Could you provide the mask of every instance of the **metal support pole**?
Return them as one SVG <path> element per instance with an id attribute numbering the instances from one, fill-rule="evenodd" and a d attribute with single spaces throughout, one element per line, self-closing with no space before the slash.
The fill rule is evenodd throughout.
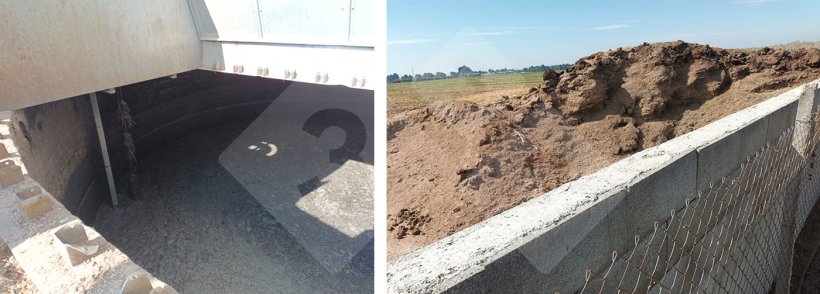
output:
<path id="1" fill-rule="evenodd" d="M 89 93 L 90 101 L 92 106 L 96 127 L 101 149 L 111 197 L 113 207 L 118 207 L 118 200 L 111 166 L 105 136 L 103 129 L 99 107 L 97 102 L 96 93 Z"/>

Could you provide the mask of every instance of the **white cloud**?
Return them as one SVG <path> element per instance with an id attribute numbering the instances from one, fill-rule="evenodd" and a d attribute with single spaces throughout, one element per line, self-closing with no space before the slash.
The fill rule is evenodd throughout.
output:
<path id="1" fill-rule="evenodd" d="M 515 33 L 513 32 L 515 31 L 507 30 L 505 31 L 496 31 L 480 32 L 469 34 L 466 35 L 468 36 L 492 36 L 507 35 Z"/>
<path id="2" fill-rule="evenodd" d="M 777 1 L 778 0 L 735 0 L 732 2 L 739 4 L 743 4 L 750 5 L 754 6 Z"/>
<path id="3" fill-rule="evenodd" d="M 600 26 L 597 27 L 587 28 L 587 30 L 595 31 L 600 30 L 608 30 L 619 29 L 629 27 L 629 25 L 625 24 L 614 24 L 610 25 Z"/>
<path id="4" fill-rule="evenodd" d="M 492 43 L 484 41 L 479 41 L 481 42 L 469 42 L 461 43 L 461 45 L 468 46 L 485 45 L 491 45 Z"/>
<path id="5" fill-rule="evenodd" d="M 489 28 L 500 30 L 511 31 L 532 30 L 548 29 L 553 28 L 559 28 L 556 26 L 538 26 L 532 25 L 534 26 L 513 26 L 495 27 L 491 27 Z"/>
<path id="6" fill-rule="evenodd" d="M 432 42 L 437 41 L 434 39 L 418 38 L 416 39 L 410 39 L 396 40 L 392 40 L 387 42 L 388 45 L 402 45 L 419 44 Z"/>

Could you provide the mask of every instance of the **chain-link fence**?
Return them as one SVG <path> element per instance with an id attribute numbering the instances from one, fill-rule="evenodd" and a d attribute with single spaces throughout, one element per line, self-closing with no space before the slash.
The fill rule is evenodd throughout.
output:
<path id="1" fill-rule="evenodd" d="M 788 290 L 794 244 L 798 234 L 817 199 L 820 183 L 815 175 L 815 148 L 818 141 L 817 120 L 814 119 L 787 130 L 777 139 L 746 159 L 733 173 L 710 185 L 686 201 L 683 210 L 671 211 L 668 219 L 656 221 L 652 232 L 647 236 L 635 236 L 634 247 L 624 252 L 613 251 L 611 265 L 600 269 L 588 269 L 585 274 L 585 283 L 582 293 L 765 293 L 769 292 L 784 293 Z"/>

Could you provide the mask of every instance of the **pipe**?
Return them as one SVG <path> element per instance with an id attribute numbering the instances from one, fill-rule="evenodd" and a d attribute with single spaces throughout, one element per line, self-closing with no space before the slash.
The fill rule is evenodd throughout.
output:
<path id="1" fill-rule="evenodd" d="M 89 94 L 95 121 L 97 133 L 104 162 L 112 202 L 112 206 L 116 208 L 119 206 L 117 196 L 115 185 L 106 142 L 101 119 L 99 108 L 97 101 L 96 93 L 91 93 Z"/>

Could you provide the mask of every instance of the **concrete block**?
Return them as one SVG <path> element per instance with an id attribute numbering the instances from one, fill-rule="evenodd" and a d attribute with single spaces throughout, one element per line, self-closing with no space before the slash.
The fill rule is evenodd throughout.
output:
<path id="1" fill-rule="evenodd" d="M 18 166 L 11 160 L 5 160 L 0 163 L 0 184 L 4 187 L 8 187 L 24 180 L 22 169 Z"/>
<path id="2" fill-rule="evenodd" d="M 807 153 L 811 147 L 809 142 L 814 135 L 814 122 L 797 120 L 795 123 L 793 136 L 792 137 L 792 147 L 804 158 L 811 155 Z"/>
<path id="3" fill-rule="evenodd" d="M 781 234 L 783 227 L 780 221 L 783 214 L 784 198 L 776 198 L 764 204 L 771 207 L 762 214 L 750 215 L 753 211 L 758 211 L 763 204 L 752 199 L 756 191 L 752 191 L 725 217 L 703 236 L 691 239 L 690 244 L 697 241 L 698 247 L 684 246 L 685 252 L 675 266 L 679 271 L 669 270 L 661 282 L 666 288 L 673 284 L 687 287 L 671 289 L 674 293 L 688 291 L 684 288 L 693 286 L 697 289 L 705 289 L 704 293 L 740 291 L 740 293 L 755 292 L 764 292 L 775 278 L 775 270 L 778 265 L 774 257 L 780 256 L 779 250 L 783 250 Z M 750 207 L 751 203 L 757 206 Z"/>
<path id="4" fill-rule="evenodd" d="M 724 177 L 728 176 L 734 171 L 751 155 L 763 148 L 767 132 L 767 123 L 765 119 L 751 117 L 748 121 L 744 122 L 746 125 L 707 145 L 698 148 L 697 190 L 706 191 L 710 187 L 710 183 L 717 183 Z"/>
<path id="5" fill-rule="evenodd" d="M 815 124 L 812 120 L 820 107 L 820 83 L 815 82 L 802 86 L 803 91 L 799 98 L 796 119 L 794 135 L 792 146 L 804 157 L 808 155 L 810 141 L 814 135 L 815 129 Z"/>
<path id="6" fill-rule="evenodd" d="M 732 224 L 737 225 L 737 219 L 733 220 L 728 217 L 724 217 L 715 225 L 708 229 L 690 235 L 686 244 L 680 243 L 671 256 L 681 256 L 676 261 L 662 278 L 661 283 L 666 287 L 673 287 L 672 293 L 686 292 L 690 288 L 702 289 L 709 283 L 714 283 L 716 279 L 721 281 L 725 279 L 725 274 L 717 278 L 712 276 L 720 274 L 720 266 L 716 264 L 715 259 L 728 258 L 728 254 L 724 250 L 726 245 L 736 241 L 730 241 L 734 236 L 729 235 L 729 231 L 734 231 L 728 226 Z M 681 217 L 684 222 L 688 221 L 689 217 Z M 700 213 L 699 207 L 695 212 Z M 705 293 L 713 293 L 708 291 Z"/>
<path id="7" fill-rule="evenodd" d="M 43 189 L 38 186 L 34 186 L 23 190 L 16 193 L 17 197 L 21 200 L 25 200 L 38 195 L 42 194 L 42 190 Z"/>
<path id="8" fill-rule="evenodd" d="M 613 194 L 569 220 L 564 226 L 571 229 L 558 227 L 554 233 L 549 235 L 553 240 L 529 244 L 519 249 L 539 270 L 546 274 L 545 279 L 550 281 L 550 285 L 536 290 L 544 293 L 578 291 L 583 285 L 583 279 L 578 279 L 578 274 L 590 269 L 596 272 L 604 271 L 612 264 L 611 255 L 613 251 L 617 251 L 622 259 L 635 249 L 635 237 L 648 238 L 655 230 L 655 221 L 661 223 L 670 218 L 670 211 L 677 210 L 685 206 L 685 200 L 695 197 L 695 187 L 697 156 L 690 144 L 699 144 L 682 138 L 684 144 L 660 146 L 640 153 L 610 166 L 596 173 L 594 177 L 608 177 L 619 178 L 618 174 L 634 176 L 618 179 L 629 186 L 626 193 Z M 650 244 L 653 251 L 668 251 L 671 247 L 658 241 Z M 551 268 L 546 265 L 549 258 L 535 258 L 539 249 L 542 256 L 553 256 L 552 263 L 559 262 Z M 574 240 L 582 238 L 580 242 L 569 243 L 568 240 Z M 558 253 L 564 253 L 559 257 L 568 257 L 557 260 Z"/>
<path id="9" fill-rule="evenodd" d="M 653 230 L 654 221 L 664 221 L 670 217 L 670 211 L 676 211 L 685 206 L 687 199 L 694 198 L 697 194 L 696 185 L 698 157 L 696 152 L 691 152 L 642 180 L 629 187 L 626 199 L 626 211 L 630 212 L 627 219 L 620 223 L 628 226 L 628 230 L 644 237 Z"/>
<path id="10" fill-rule="evenodd" d="M 142 272 L 133 274 L 127 278 L 123 285 L 121 293 L 124 294 L 146 294 L 150 293 L 153 289 L 149 276 L 147 273 Z"/>
<path id="11" fill-rule="evenodd" d="M 62 247 L 59 249 L 66 264 L 73 266 L 77 265 L 88 259 L 98 252 L 99 246 L 97 245 L 90 245 L 84 226 L 79 220 L 65 225 L 55 232 L 54 235 L 56 245 Z"/>
<path id="12" fill-rule="evenodd" d="M 613 268 L 608 275 L 615 277 L 619 277 L 623 282 L 619 281 L 624 289 L 633 289 L 633 293 L 638 292 L 646 292 L 662 277 L 663 271 L 660 266 L 664 256 L 659 256 L 654 253 L 661 250 L 660 246 L 667 247 L 667 243 L 662 242 L 662 237 L 660 230 L 658 233 L 648 236 L 642 240 L 635 238 L 635 246 L 631 251 L 623 253 L 616 264 L 623 264 Z"/>
<path id="13" fill-rule="evenodd" d="M 799 99 L 795 99 L 795 100 L 776 110 L 767 116 L 767 129 L 765 142 L 775 142 L 788 128 L 793 127 L 795 123 Z"/>
<path id="14" fill-rule="evenodd" d="M 726 191 L 725 186 L 716 183 L 712 188 L 714 193 L 707 191 L 701 191 L 697 198 L 692 199 L 685 208 L 675 212 L 673 217 L 661 225 L 649 252 L 657 254 L 657 258 L 648 262 L 658 261 L 657 267 L 653 272 L 655 284 L 649 285 L 645 277 L 641 282 L 641 287 L 655 288 L 649 292 L 653 293 L 662 288 L 665 292 L 670 291 L 676 293 L 688 292 L 690 288 L 696 289 L 704 273 L 704 268 L 711 264 L 713 258 L 723 254 L 714 244 L 723 244 L 728 237 L 718 222 L 729 222 L 726 218 L 726 210 L 716 204 L 724 197 L 721 193 Z"/>
<path id="15" fill-rule="evenodd" d="M 820 81 L 817 81 L 801 86 L 801 92 L 799 98 L 797 111 L 796 115 L 796 119 L 802 121 L 808 121 L 812 119 L 814 115 L 818 110 L 818 106 L 820 106 Z"/>
<path id="16" fill-rule="evenodd" d="M 584 281 L 579 274 L 584 272 L 587 268 L 598 270 L 609 266 L 611 262 L 610 253 L 614 250 L 626 251 L 633 244 L 631 240 L 625 237 L 634 234 L 625 226 L 620 221 L 627 218 L 624 199 L 627 194 L 625 187 L 570 220 L 518 249 L 529 262 L 542 273 L 546 274 L 546 279 L 552 282 L 544 289 L 538 289 L 539 292 L 549 293 L 561 291 L 580 289 Z"/>
<path id="17" fill-rule="evenodd" d="M 53 205 L 51 199 L 45 195 L 39 194 L 26 199 L 21 200 L 20 203 L 21 210 L 23 210 L 26 215 L 27 219 L 35 219 L 53 210 Z"/>
<path id="18" fill-rule="evenodd" d="M 588 235 L 599 236 L 601 235 L 591 233 L 598 227 L 608 224 L 605 219 L 615 211 L 626 195 L 626 187 L 613 192 L 598 203 L 574 217 L 569 221 L 562 223 L 521 247 L 518 250 L 525 255 L 534 266 L 544 273 L 551 272 L 561 260 L 570 255 L 573 249 L 582 242 L 589 245 L 590 240 L 586 240 Z M 619 232 L 621 227 L 605 229 L 602 233 Z"/>
<path id="19" fill-rule="evenodd" d="M 146 272 L 141 271 L 133 274 L 128 277 L 123 284 L 121 294 L 178 294 L 178 292 L 166 285 L 156 280 L 156 279 Z M 160 285 L 154 285 L 156 284 L 162 284 Z"/>

